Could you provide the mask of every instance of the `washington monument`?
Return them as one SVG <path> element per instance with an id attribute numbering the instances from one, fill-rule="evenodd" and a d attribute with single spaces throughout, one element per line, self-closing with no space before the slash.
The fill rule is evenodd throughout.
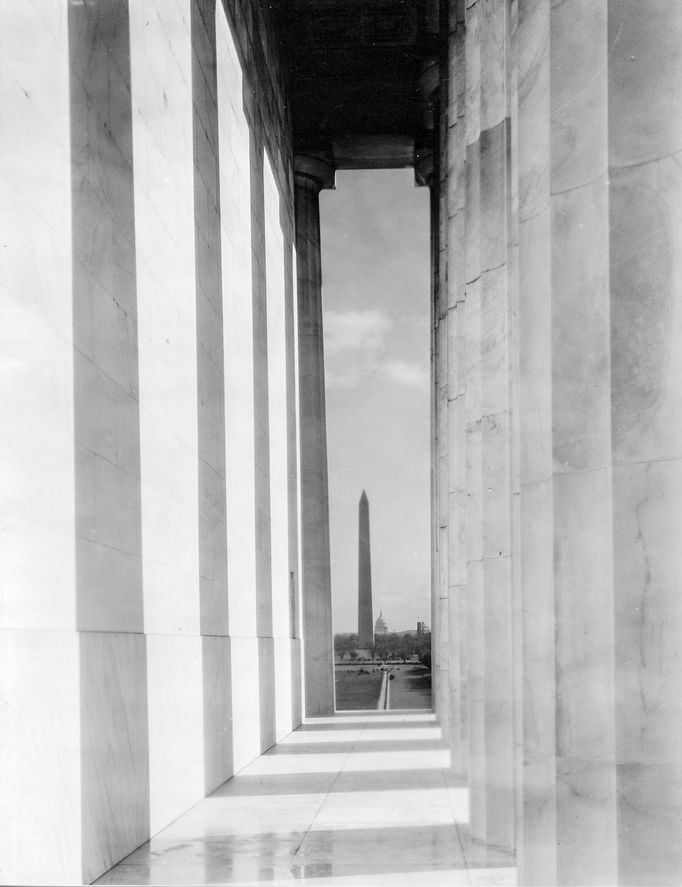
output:
<path id="1" fill-rule="evenodd" d="M 359 551 L 358 574 L 358 647 L 372 652 L 374 645 L 371 575 L 370 541 L 369 526 L 369 505 L 366 493 L 363 489 L 359 504 Z"/>

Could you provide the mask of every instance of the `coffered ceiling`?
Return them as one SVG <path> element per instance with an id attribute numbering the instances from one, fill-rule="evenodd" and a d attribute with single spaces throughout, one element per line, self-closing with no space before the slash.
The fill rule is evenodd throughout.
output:
<path id="1" fill-rule="evenodd" d="M 285 50 L 292 79 L 294 136 L 297 149 L 327 148 L 333 150 L 336 168 L 408 166 L 413 162 L 414 144 L 423 120 L 423 100 L 418 87 L 418 77 L 424 58 L 433 53 L 437 38 L 438 3 L 427 0 L 291 0 L 280 5 Z"/>

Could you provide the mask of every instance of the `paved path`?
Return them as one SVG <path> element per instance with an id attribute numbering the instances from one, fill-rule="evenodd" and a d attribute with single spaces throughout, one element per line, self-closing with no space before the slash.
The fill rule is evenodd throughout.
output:
<path id="1" fill-rule="evenodd" d="M 509 854 L 487 852 L 469 840 L 467 825 L 467 791 L 448 776 L 448 758 L 432 713 L 388 713 L 376 712 L 311 719 L 135 852 L 97 882 L 104 884 L 187 885 L 216 884 L 267 887 L 298 884 L 301 879 L 319 887 L 454 887 L 461 885 L 515 885 L 515 872 Z"/>

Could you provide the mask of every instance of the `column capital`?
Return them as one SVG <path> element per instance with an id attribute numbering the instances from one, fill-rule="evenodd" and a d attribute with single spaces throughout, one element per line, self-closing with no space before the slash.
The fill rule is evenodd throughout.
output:
<path id="1" fill-rule="evenodd" d="M 441 72 L 441 63 L 439 55 L 434 53 L 427 56 L 422 60 L 420 71 L 417 81 L 418 89 L 423 99 L 422 112 L 422 131 L 430 142 L 432 139 L 436 124 L 436 118 L 440 94 Z M 420 153 L 418 145 L 415 154 L 415 162 Z M 426 182 L 421 182 L 418 177 L 418 184 L 426 184 Z"/>
<path id="2" fill-rule="evenodd" d="M 441 70 L 440 59 L 437 54 L 432 54 L 423 59 L 420 69 L 420 73 L 418 79 L 418 86 L 421 93 L 428 106 L 431 107 L 437 102 L 440 83 L 440 76 Z"/>
<path id="3" fill-rule="evenodd" d="M 331 151 L 312 151 L 310 152 L 297 152 L 294 156 L 294 175 L 296 183 L 308 187 L 312 187 L 319 191 L 323 189 L 335 189 L 335 168 Z"/>
<path id="4" fill-rule="evenodd" d="M 415 180 L 417 185 L 431 187 L 434 181 L 435 163 L 434 148 L 430 146 L 415 148 L 414 163 Z"/>

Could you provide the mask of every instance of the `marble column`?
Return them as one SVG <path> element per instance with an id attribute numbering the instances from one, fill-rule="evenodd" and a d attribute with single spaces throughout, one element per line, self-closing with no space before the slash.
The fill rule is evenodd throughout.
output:
<path id="1" fill-rule="evenodd" d="M 199 337 L 204 334 L 195 254 L 194 96 L 192 92 L 192 34 L 189 20 L 179 29 L 172 9 L 157 11 L 150 0 L 134 0 L 129 3 L 133 156 L 149 158 L 148 163 L 135 163 L 134 181 L 139 397 L 143 606 L 146 642 L 149 749 L 149 830 L 153 834 L 204 796 L 204 737 L 202 607 L 202 542 L 199 530 L 203 508 L 199 453 L 199 431 L 205 417 L 199 409 L 202 379 L 197 361 Z M 149 77 L 148 59 L 152 53 L 169 65 L 163 87 Z M 215 619 L 212 634 L 227 633 L 226 613 Z M 212 595 L 216 618 L 220 611 L 217 596 Z M 156 147 L 168 140 L 164 152 Z"/>
<path id="2" fill-rule="evenodd" d="M 451 625 L 456 608 L 450 606 L 449 553 L 450 536 L 449 531 L 449 464 L 450 460 L 448 426 L 449 356 L 448 274 L 447 255 L 448 192 L 447 187 L 448 151 L 447 131 L 448 125 L 447 80 L 446 55 L 438 59 L 440 82 L 438 92 L 434 94 L 437 104 L 434 120 L 434 147 L 437 212 L 437 255 L 436 272 L 438 276 L 434 314 L 436 321 L 436 387 L 437 479 L 438 581 L 440 604 L 440 618 L 438 639 L 440 666 L 439 704 L 444 738 L 451 741 L 452 702 L 451 683 L 454 663 L 451 654 Z"/>
<path id="3" fill-rule="evenodd" d="M 2 562 L 3 603 L 0 615 L 0 692 L 3 702 L 0 717 L 0 754 L 3 776 L 0 833 L 3 849 L 2 879 L 7 883 L 70 884 L 82 881 L 81 822 L 83 816 L 80 740 L 80 657 L 76 615 L 74 411 L 73 301 L 69 49 L 68 6 L 54 3 L 41 9 L 29 4 L 2 4 L 0 18 L 3 38 L 0 54 L 3 88 L 0 122 L 3 132 L 3 257 L 0 269 L 0 305 L 3 333 L 3 368 L 0 377 L 0 458 L 2 462 L 0 558 Z"/>
<path id="4" fill-rule="evenodd" d="M 446 176 L 447 198 L 447 292 L 446 299 L 448 372 L 447 376 L 448 520 L 449 674 L 451 763 L 454 772 L 463 777 L 467 771 L 468 747 L 468 720 L 466 638 L 467 615 L 466 520 L 466 377 L 465 354 L 466 275 L 465 270 L 466 157 L 464 104 L 465 100 L 465 42 L 464 9 L 460 0 L 451 0 L 448 21 L 447 79 L 448 89 Z"/>
<path id="5" fill-rule="evenodd" d="M 614 599 L 610 401 L 610 292 L 607 147 L 609 139 L 607 105 L 608 49 L 606 3 L 569 2 L 557 5 L 522 2 L 519 7 L 519 117 L 520 287 L 522 467 L 522 643 L 524 759 L 520 775 L 523 817 L 518 858 L 522 883 L 609 884 L 618 882 L 614 697 Z"/>
<path id="6" fill-rule="evenodd" d="M 437 409 L 438 405 L 437 316 L 436 307 L 439 284 L 438 275 L 438 245 L 439 211 L 438 190 L 435 183 L 434 154 L 432 147 L 418 152 L 415 161 L 415 177 L 417 184 L 429 187 L 430 195 L 430 276 L 431 280 L 430 307 L 430 470 L 431 505 L 430 523 L 431 527 L 431 644 L 432 666 L 432 703 L 442 727 L 443 723 L 443 707 L 448 703 L 448 694 L 443 692 L 440 667 L 448 665 L 441 655 L 441 620 L 443 604 L 441 596 L 439 510 L 438 435 Z"/>
<path id="7" fill-rule="evenodd" d="M 233 722 L 231 656 L 229 637 L 227 499 L 225 397 L 224 298 L 222 283 L 219 136 L 216 6 L 215 0 L 194 0 L 191 6 L 193 151 L 196 318 L 198 453 L 198 527 L 203 686 L 213 688 L 203 696 L 204 788 L 207 793 L 218 787 L 234 772 L 232 730 L 223 728 Z"/>
<path id="8" fill-rule="evenodd" d="M 447 191 L 443 185 L 447 171 L 447 142 L 440 136 L 447 128 L 447 108 L 440 100 L 440 84 L 442 76 L 442 60 L 434 54 L 424 60 L 419 80 L 419 87 L 425 101 L 423 131 L 424 147 L 417 150 L 415 160 L 415 176 L 418 184 L 428 186 L 430 190 L 431 278 L 431 477 L 432 502 L 431 525 L 432 535 L 431 566 L 432 610 L 431 614 L 432 644 L 432 698 L 444 739 L 448 740 L 450 727 L 448 565 L 448 461 L 447 406 L 448 383 L 446 249 Z"/>
<path id="9" fill-rule="evenodd" d="M 477 837 L 485 835 L 486 784 L 485 729 L 485 706 L 483 638 L 483 540 L 482 523 L 481 346 L 480 170 L 480 6 L 468 2 L 465 11 L 465 93 L 464 97 L 465 125 L 465 189 L 466 221 L 464 241 L 464 297 L 466 308 L 464 320 L 465 430 L 466 534 L 465 540 L 467 603 L 467 630 L 468 646 L 467 669 L 469 736 L 468 744 L 470 803 L 470 832 Z"/>
<path id="10" fill-rule="evenodd" d="M 556 739 L 557 880 L 565 884 L 613 883 L 617 880 L 616 863 L 617 820 L 615 785 L 613 586 L 611 467 L 608 194 L 607 146 L 608 142 L 607 92 L 608 52 L 606 2 L 586 3 L 573 0 L 550 9 L 550 101 L 551 337 L 554 580 Z"/>
<path id="11" fill-rule="evenodd" d="M 518 848 L 522 802 L 518 779 L 523 759 L 523 735 L 522 708 L 518 701 L 523 699 L 523 677 L 520 660 L 523 647 L 523 638 L 521 617 L 523 588 L 521 565 L 521 487 L 520 348 L 519 308 L 521 296 L 519 274 L 520 240 L 519 201 L 518 88 L 518 2 L 510 3 L 507 17 L 505 66 L 507 82 L 506 97 L 506 114 L 508 130 L 506 163 L 508 184 L 507 191 L 507 315 L 508 341 L 507 356 L 509 423 L 509 499 L 511 607 L 510 613 L 511 681 L 511 730 L 513 741 L 511 776 L 514 829 L 514 851 Z"/>
<path id="12" fill-rule="evenodd" d="M 617 861 L 619 884 L 674 884 L 682 880 L 682 848 L 679 837 L 682 814 L 682 763 L 679 744 L 682 733 L 682 662 L 679 651 L 682 629 L 680 535 L 682 521 L 682 310 L 682 138 L 680 56 L 682 41 L 682 9 L 679 4 L 642 0 L 608 0 L 608 136 L 610 297 L 611 377 L 611 450 L 612 458 L 615 634 L 615 748 L 617 803 Z"/>
<path id="13" fill-rule="evenodd" d="M 334 186 L 334 170 L 328 158 L 321 154 L 298 154 L 295 158 L 295 182 L 300 411 L 302 571 L 305 709 L 307 717 L 334 712 L 334 686 L 327 460 L 320 246 L 319 191 Z"/>
<path id="14" fill-rule="evenodd" d="M 675 544 L 680 518 L 682 424 L 679 385 L 682 357 L 672 343 L 679 337 L 682 315 L 673 295 L 680 280 L 682 174 L 677 160 L 682 142 L 677 51 L 682 34 L 682 13 L 670 4 L 609 2 L 552 4 L 521 1 L 519 5 L 519 176 L 521 228 L 521 350 L 523 590 L 523 814 L 519 859 L 520 881 L 525 884 L 666 884 L 679 882 L 682 860 L 676 835 L 682 813 L 679 743 L 682 715 L 678 689 L 682 675 L 675 647 L 682 621 L 676 590 L 681 578 Z"/>
<path id="15" fill-rule="evenodd" d="M 549 64 L 550 42 L 550 2 L 520 1 L 517 37 L 518 89 L 517 113 L 519 213 L 519 355 L 519 417 L 521 428 L 521 600 L 517 617 L 520 627 L 518 654 L 523 695 L 517 696 L 523 756 L 519 774 L 519 819 L 517 858 L 521 882 L 528 885 L 556 883 L 556 797 L 555 764 L 556 726 L 553 527 L 552 430 L 551 279 Z"/>
<path id="16" fill-rule="evenodd" d="M 513 706 L 511 501 L 512 497 L 511 376 L 509 231 L 511 191 L 508 64 L 510 16 L 508 5 L 486 0 L 466 9 L 467 143 L 468 180 L 467 209 L 471 206 L 466 242 L 466 320 L 469 361 L 465 400 L 468 405 L 467 427 L 468 478 L 472 502 L 470 546 L 466 549 L 469 566 L 470 627 L 471 667 L 471 829 L 473 838 L 507 849 L 514 848 L 514 719 Z"/>

